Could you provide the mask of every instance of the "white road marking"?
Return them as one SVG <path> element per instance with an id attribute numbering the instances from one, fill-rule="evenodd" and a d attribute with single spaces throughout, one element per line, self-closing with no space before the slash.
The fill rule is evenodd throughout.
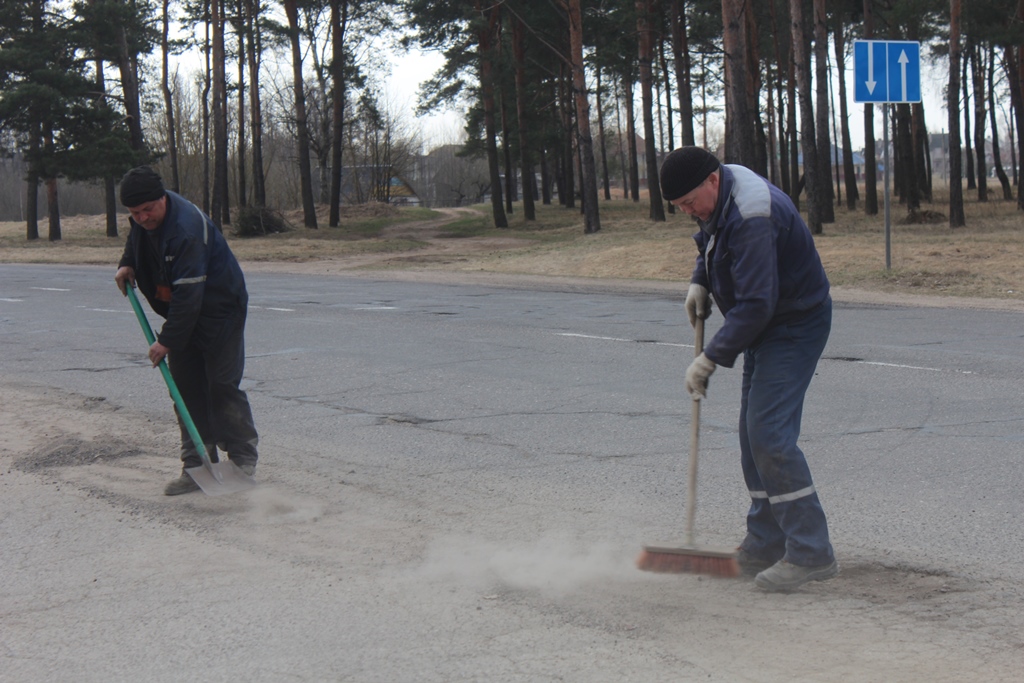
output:
<path id="1" fill-rule="evenodd" d="M 556 333 L 556 335 L 561 336 L 600 340 L 608 341 L 634 343 L 640 343 L 639 340 L 631 339 L 589 335 L 577 333 Z M 684 348 L 693 348 L 693 345 L 653 341 L 645 342 L 654 345 L 659 345 Z"/>
<path id="2" fill-rule="evenodd" d="M 941 368 L 934 368 L 881 362 L 867 361 L 854 361 L 861 364 L 907 369 L 927 371 L 940 372 L 947 371 Z M 974 372 L 961 370 L 949 370 L 961 374 L 975 374 Z"/>
<path id="3" fill-rule="evenodd" d="M 941 368 L 936 368 L 870 361 L 858 360 L 852 361 L 860 364 L 916 370 L 936 372 L 947 371 Z M 555 333 L 559 336 L 619 342 L 637 343 L 640 340 L 583 334 L 579 333 Z M 693 348 L 693 345 L 662 342 L 651 341 L 650 344 L 686 348 Z M 971 371 L 957 370 L 949 370 L 961 374 L 976 374 Z"/>

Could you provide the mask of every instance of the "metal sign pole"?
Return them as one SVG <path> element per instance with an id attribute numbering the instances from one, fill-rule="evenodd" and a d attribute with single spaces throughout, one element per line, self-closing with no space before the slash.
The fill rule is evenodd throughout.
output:
<path id="1" fill-rule="evenodd" d="M 885 243 L 885 267 L 888 272 L 891 268 L 891 226 L 890 217 L 889 160 L 889 104 L 883 104 L 882 108 L 883 114 L 883 148 L 884 166 L 883 175 L 884 197 L 884 221 Z"/>

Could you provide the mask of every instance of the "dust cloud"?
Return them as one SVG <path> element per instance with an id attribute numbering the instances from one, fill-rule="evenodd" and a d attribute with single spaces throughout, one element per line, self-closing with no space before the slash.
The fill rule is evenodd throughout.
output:
<path id="1" fill-rule="evenodd" d="M 551 533 L 532 543 L 503 543 L 466 537 L 448 537 L 434 541 L 426 550 L 424 562 L 416 571 L 419 578 L 430 580 L 457 579 L 460 583 L 473 585 L 480 590 L 497 585 L 520 590 L 531 590 L 554 596 L 568 595 L 601 581 L 636 579 L 638 573 L 629 554 L 609 543 L 587 544 L 568 535 Z"/>

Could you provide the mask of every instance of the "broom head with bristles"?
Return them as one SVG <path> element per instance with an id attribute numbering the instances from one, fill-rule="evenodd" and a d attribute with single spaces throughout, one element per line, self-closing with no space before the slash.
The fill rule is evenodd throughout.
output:
<path id="1" fill-rule="evenodd" d="M 735 551 L 726 549 L 695 546 L 683 547 L 655 546 L 645 546 L 637 561 L 637 566 L 640 570 L 661 573 L 688 573 L 709 575 L 719 577 L 739 577 L 740 570 Z"/>

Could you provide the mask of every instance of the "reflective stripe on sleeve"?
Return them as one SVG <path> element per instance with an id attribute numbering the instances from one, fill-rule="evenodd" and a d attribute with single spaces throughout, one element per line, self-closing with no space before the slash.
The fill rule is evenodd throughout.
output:
<path id="1" fill-rule="evenodd" d="M 203 275 L 203 276 L 187 278 L 182 278 L 173 282 L 172 281 L 172 285 L 195 284 L 205 282 L 207 276 Z"/>

